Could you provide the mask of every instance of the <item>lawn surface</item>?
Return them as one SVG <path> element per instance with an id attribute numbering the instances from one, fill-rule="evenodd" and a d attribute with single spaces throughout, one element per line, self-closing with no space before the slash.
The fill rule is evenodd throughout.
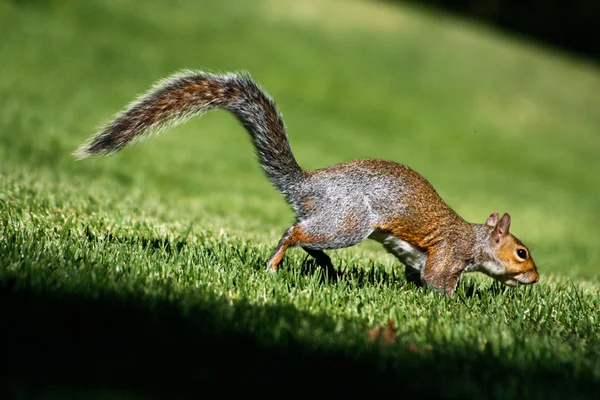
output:
<path id="1" fill-rule="evenodd" d="M 600 74 L 598 66 L 474 24 L 429 11 L 370 1 L 146 1 L 67 1 L 0 1 L 0 310 L 5 352 L 1 382 L 14 397 L 63 398 L 69 395 L 90 398 L 191 398 L 216 388 L 219 393 L 352 394 L 367 388 L 368 393 L 450 398 L 596 398 L 600 385 L 600 135 Z M 158 79 L 183 68 L 215 71 L 248 70 L 276 101 L 283 114 L 294 153 L 303 168 L 313 169 L 356 158 L 384 158 L 407 164 L 424 175 L 452 207 L 468 221 L 483 222 L 492 211 L 512 213 L 512 231 L 531 248 L 542 278 L 535 286 L 507 289 L 481 275 L 466 275 L 453 299 L 405 283 L 402 266 L 374 242 L 330 253 L 339 277 L 328 277 L 299 249 L 289 250 L 277 275 L 263 272 L 268 256 L 294 215 L 261 172 L 243 128 L 226 112 L 214 112 L 110 157 L 76 162 L 70 154 L 103 123 Z M 397 330 L 392 345 L 369 342 L 369 330 L 394 319 Z"/>

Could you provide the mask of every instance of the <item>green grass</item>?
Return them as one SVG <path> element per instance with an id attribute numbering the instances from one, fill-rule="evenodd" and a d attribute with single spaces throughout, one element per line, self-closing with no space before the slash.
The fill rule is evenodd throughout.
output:
<path id="1" fill-rule="evenodd" d="M 0 2 L 0 221 L 0 311 L 5 350 L 2 382 L 15 397 L 59 398 L 84 395 L 89 398 L 197 397 L 214 388 L 221 393 L 242 393 L 355 394 L 357 390 L 450 398 L 592 398 L 600 383 L 600 210 L 597 203 L 600 184 L 600 80 L 599 67 L 479 26 L 428 11 L 370 1 L 275 1 L 229 2 L 207 1 L 65 1 Z M 409 165 L 426 176 L 455 210 L 469 221 L 483 221 L 493 211 L 512 213 L 512 231 L 531 247 L 542 278 L 535 286 L 507 289 L 481 275 L 466 275 L 453 299 L 405 283 L 402 266 L 373 242 L 330 253 L 341 277 L 330 280 L 298 249 L 289 250 L 278 274 L 264 273 L 265 260 L 294 216 L 262 174 L 243 129 L 225 112 L 212 113 L 108 158 L 77 162 L 70 155 L 95 129 L 156 80 L 182 68 L 222 71 L 246 69 L 274 97 L 284 116 L 294 152 L 303 168 L 316 168 L 356 158 L 387 158 Z M 397 343 L 387 346 L 368 342 L 369 329 L 390 319 L 397 323 Z"/>

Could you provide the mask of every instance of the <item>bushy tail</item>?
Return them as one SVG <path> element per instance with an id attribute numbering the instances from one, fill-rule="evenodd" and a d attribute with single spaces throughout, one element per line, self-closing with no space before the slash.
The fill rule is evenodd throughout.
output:
<path id="1" fill-rule="evenodd" d="M 213 109 L 222 108 L 234 114 L 251 136 L 259 161 L 271 181 L 284 195 L 296 185 L 302 175 L 302 171 L 292 154 L 283 120 L 270 97 L 257 85 L 247 73 L 212 74 L 201 72 L 186 71 L 157 82 L 149 91 L 131 104 L 111 122 L 74 153 L 75 157 L 81 159 L 96 155 L 105 155 L 118 151 L 133 141 L 181 123 L 192 117 Z"/>

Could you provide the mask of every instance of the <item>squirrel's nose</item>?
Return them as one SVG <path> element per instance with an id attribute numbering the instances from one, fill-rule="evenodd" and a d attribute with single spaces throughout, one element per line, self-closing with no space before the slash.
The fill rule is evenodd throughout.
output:
<path id="1" fill-rule="evenodd" d="M 539 274 L 536 272 L 535 271 L 532 275 L 531 283 L 534 284 L 532 283 L 537 283 L 539 280 Z"/>

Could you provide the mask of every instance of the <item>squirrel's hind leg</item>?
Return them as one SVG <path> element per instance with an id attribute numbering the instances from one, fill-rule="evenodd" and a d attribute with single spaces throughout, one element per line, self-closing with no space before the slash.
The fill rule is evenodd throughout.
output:
<path id="1" fill-rule="evenodd" d="M 333 267 L 329 256 L 321 250 L 307 247 L 317 242 L 322 241 L 322 238 L 308 231 L 299 224 L 296 224 L 286 230 L 273 252 L 267 264 L 267 270 L 275 272 L 282 259 L 286 250 L 291 247 L 300 246 L 310 255 L 315 258 L 319 266 L 329 269 Z"/>
<path id="2" fill-rule="evenodd" d="M 325 270 L 329 275 L 329 276 L 333 277 L 337 274 L 333 266 L 331 259 L 324 251 L 320 250 L 315 250 L 304 247 L 303 248 L 310 256 L 314 258 L 318 266 Z"/>
<path id="3" fill-rule="evenodd" d="M 298 226 L 294 225 L 286 230 L 286 231 L 273 251 L 267 263 L 267 272 L 275 272 L 282 259 L 285 252 L 288 248 L 297 245 L 296 237 L 295 232 Z"/>
<path id="4" fill-rule="evenodd" d="M 311 255 L 317 259 L 317 261 L 326 262 L 325 256 L 331 262 L 328 256 L 321 251 L 308 249 L 303 246 L 311 243 L 317 238 L 306 233 L 304 229 L 298 224 L 296 224 L 287 229 L 274 250 L 267 264 L 267 270 L 275 272 L 282 259 L 286 250 L 291 247 L 301 246 Z"/>
<path id="5" fill-rule="evenodd" d="M 291 247 L 300 246 L 312 256 L 314 257 L 319 265 L 328 269 L 332 266 L 331 259 L 321 250 L 328 249 L 335 249 L 352 246 L 362 241 L 369 236 L 372 231 L 367 225 L 361 229 L 354 229 L 346 231 L 337 231 L 333 233 L 327 231 L 327 224 L 321 224 L 313 220 L 300 222 L 287 229 L 274 250 L 267 264 L 267 271 L 275 271 L 280 263 L 286 250 Z"/>

